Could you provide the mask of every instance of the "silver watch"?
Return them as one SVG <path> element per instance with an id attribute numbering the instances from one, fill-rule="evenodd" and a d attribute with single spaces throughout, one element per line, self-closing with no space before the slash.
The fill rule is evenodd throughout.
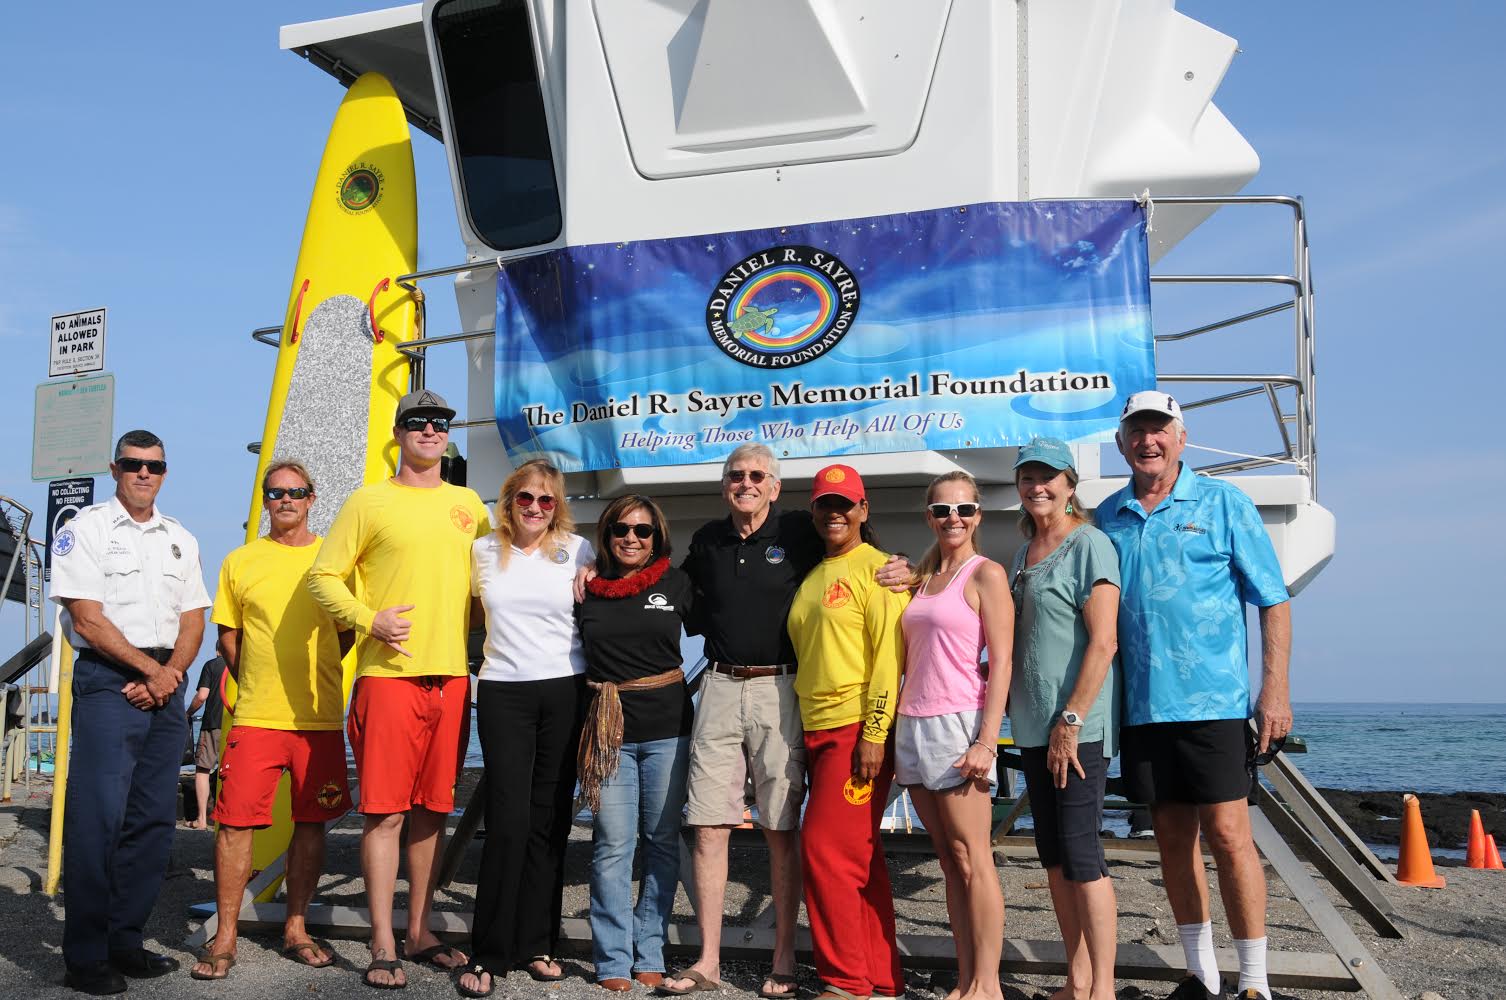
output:
<path id="1" fill-rule="evenodd" d="M 1060 716 L 1062 722 L 1069 726 L 1075 727 L 1079 727 L 1083 724 L 1083 720 L 1081 716 L 1069 709 L 1064 709 Z"/>

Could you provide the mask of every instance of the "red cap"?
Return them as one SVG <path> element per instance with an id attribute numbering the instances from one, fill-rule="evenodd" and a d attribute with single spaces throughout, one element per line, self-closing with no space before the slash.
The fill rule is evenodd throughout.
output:
<path id="1" fill-rule="evenodd" d="M 861 478 L 855 469 L 847 465 L 835 464 L 821 469 L 814 478 L 811 500 L 812 505 L 822 497 L 828 495 L 836 495 L 844 497 L 856 503 L 865 499 L 864 487 Z"/>

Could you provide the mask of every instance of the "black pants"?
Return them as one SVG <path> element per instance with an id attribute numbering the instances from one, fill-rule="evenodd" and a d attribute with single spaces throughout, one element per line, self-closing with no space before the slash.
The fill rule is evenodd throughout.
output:
<path id="1" fill-rule="evenodd" d="M 479 874 L 471 949 L 474 960 L 500 973 L 537 955 L 557 952 L 563 893 L 563 859 L 573 816 L 571 809 L 577 773 L 576 753 L 586 702 L 586 685 L 583 675 L 548 680 L 512 682 L 480 681 L 477 696 L 477 728 L 487 772 L 486 833 Z"/>
<path id="2" fill-rule="evenodd" d="M 146 712 L 129 705 L 120 688 L 140 676 L 87 650 L 81 650 L 74 666 L 70 753 L 63 835 L 64 936 L 62 957 L 69 966 L 105 960 L 110 952 L 142 947 L 143 929 L 158 895 L 169 859 L 177 813 L 178 773 L 184 745 L 186 722 L 181 689 L 161 708 Z M 144 650 L 162 663 L 168 658 L 169 650 Z"/>

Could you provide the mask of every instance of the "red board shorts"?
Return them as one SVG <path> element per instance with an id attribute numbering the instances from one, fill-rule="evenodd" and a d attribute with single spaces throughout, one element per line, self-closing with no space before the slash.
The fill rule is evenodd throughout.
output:
<path id="1" fill-rule="evenodd" d="M 299 823 L 321 823 L 343 815 L 350 806 L 343 734 L 339 731 L 280 730 L 238 725 L 230 729 L 220 763 L 220 791 L 213 817 L 217 823 L 244 828 L 269 826 L 273 820 L 273 803 L 284 770 L 290 775 L 292 821 Z"/>
<path id="2" fill-rule="evenodd" d="M 346 725 L 360 786 L 360 812 L 371 816 L 405 812 L 416 806 L 447 815 L 454 807 L 454 788 L 464 750 L 469 723 L 469 675 L 406 677 L 362 677 L 356 681 Z"/>

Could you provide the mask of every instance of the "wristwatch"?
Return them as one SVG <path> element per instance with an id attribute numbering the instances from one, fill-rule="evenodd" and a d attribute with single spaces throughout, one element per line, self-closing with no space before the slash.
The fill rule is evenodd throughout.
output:
<path id="1" fill-rule="evenodd" d="M 1080 727 L 1083 723 L 1082 717 L 1075 712 L 1069 709 L 1064 709 L 1060 716 L 1062 722 L 1069 726 L 1076 727 Z"/>

